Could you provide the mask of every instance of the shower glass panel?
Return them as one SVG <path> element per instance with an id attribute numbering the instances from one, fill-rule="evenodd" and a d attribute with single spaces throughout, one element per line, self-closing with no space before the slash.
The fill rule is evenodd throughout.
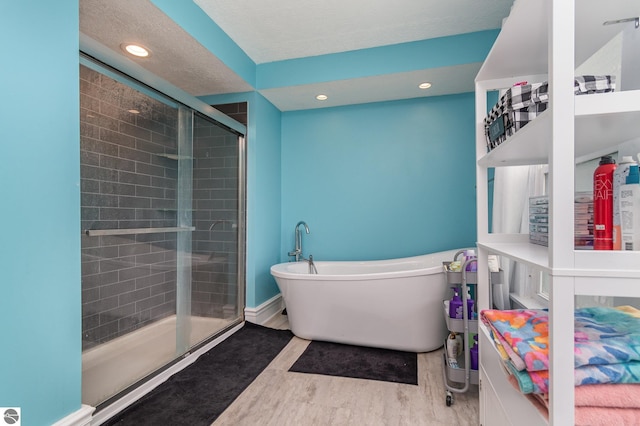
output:
<path id="1" fill-rule="evenodd" d="M 81 60 L 81 174 L 83 403 L 97 407 L 172 363 L 196 346 L 242 320 L 243 244 L 238 244 L 244 216 L 242 201 L 244 196 L 243 139 L 207 117 L 121 75 L 110 69 L 86 60 Z"/>

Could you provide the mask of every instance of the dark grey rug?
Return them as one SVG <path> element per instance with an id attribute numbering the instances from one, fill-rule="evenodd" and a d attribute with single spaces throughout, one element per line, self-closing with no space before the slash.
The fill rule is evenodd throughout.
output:
<path id="1" fill-rule="evenodd" d="M 170 425 L 209 426 L 240 394 L 264 369 L 287 344 L 294 335 L 288 330 L 276 330 L 246 322 L 243 328 L 201 356 L 192 364 L 170 378 L 151 392 L 106 423 L 108 425 Z"/>
<path id="2" fill-rule="evenodd" d="M 384 381 L 417 385 L 417 353 L 408 352 L 316 341 L 312 341 L 304 352 L 288 371 L 306 373 Z"/>

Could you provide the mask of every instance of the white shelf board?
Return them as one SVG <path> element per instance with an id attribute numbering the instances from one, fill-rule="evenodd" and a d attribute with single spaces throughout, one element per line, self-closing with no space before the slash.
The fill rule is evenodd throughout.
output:
<path id="1" fill-rule="evenodd" d="M 594 152 L 601 151 L 605 148 L 617 149 L 617 145 L 634 138 L 640 136 L 640 90 L 588 95 L 576 97 L 575 112 L 575 127 L 576 149 L 575 155 L 579 157 Z"/>
<path id="2" fill-rule="evenodd" d="M 640 135 L 640 90 L 575 96 L 575 157 L 581 158 L 590 154 L 615 151 L 618 145 Z M 551 137 L 551 115 L 549 110 L 542 113 L 519 131 L 479 160 L 478 165 L 485 167 L 493 167 L 534 164 L 548 164 L 549 152 L 549 141 Z"/>
<path id="3" fill-rule="evenodd" d="M 477 242 L 478 246 L 494 254 L 502 255 L 521 263 L 541 269 L 558 276 L 568 276 L 593 277 L 599 280 L 614 279 L 628 279 L 635 280 L 635 294 L 640 296 L 640 251 L 608 251 L 574 250 L 574 269 L 552 269 L 549 264 L 549 247 L 538 245 L 525 241 L 528 235 L 522 234 L 520 240 L 512 235 L 506 235 L 502 237 L 498 234 L 491 234 L 491 241 Z M 604 292 L 611 291 L 611 288 L 605 288 Z"/>
<path id="4" fill-rule="evenodd" d="M 544 164 L 548 163 L 549 151 L 548 141 L 550 140 L 551 136 L 550 116 L 549 111 L 545 111 L 512 136 L 508 138 L 501 144 L 489 152 L 477 162 L 479 165 L 485 167 L 494 167 L 523 165 Z"/>
<path id="5" fill-rule="evenodd" d="M 544 270 L 549 270 L 549 255 L 548 248 L 546 247 L 526 242 L 477 242 L 478 246 L 485 249 L 491 253 L 506 256 L 515 261 Z"/>
<path id="6" fill-rule="evenodd" d="M 574 284 L 575 294 L 579 295 L 600 296 L 607 296 L 628 297 L 635 298 L 640 297 L 640 279 L 638 275 L 621 278 L 619 275 L 614 278 L 610 276 L 592 276 L 582 276 L 578 279 L 576 279 Z M 611 285 L 614 283 L 615 278 L 615 285 Z M 575 275 L 579 276 L 577 272 Z"/>
<path id="7" fill-rule="evenodd" d="M 515 2 L 510 14 L 485 62 L 478 73 L 476 81 L 510 78 L 534 74 L 544 74 L 548 72 L 548 16 L 550 8 L 550 0 L 538 0 L 534 1 L 520 0 Z M 639 16 L 640 12 L 640 3 L 636 0 L 609 0 L 604 7 L 600 0 L 581 0 L 576 2 L 575 31 L 575 64 L 580 65 L 622 30 L 621 25 L 601 25 L 606 21 L 615 20 Z"/>
<path id="8" fill-rule="evenodd" d="M 547 13 L 548 5 L 547 1 L 527 1 L 520 0 L 515 2 L 509 16 L 477 76 L 476 81 L 488 80 L 535 74 L 544 74 L 548 72 L 547 59 Z"/>
<path id="9" fill-rule="evenodd" d="M 573 275 L 608 277 L 618 277 L 623 278 L 627 277 L 636 278 L 638 281 L 638 289 L 640 294 L 640 251 L 610 251 L 588 250 L 579 250 L 575 252 L 574 271 Z"/>

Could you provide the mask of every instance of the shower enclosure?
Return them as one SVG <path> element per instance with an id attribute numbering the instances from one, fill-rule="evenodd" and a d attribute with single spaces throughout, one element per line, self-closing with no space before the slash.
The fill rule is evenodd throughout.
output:
<path id="1" fill-rule="evenodd" d="M 97 407 L 175 361 L 200 344 L 241 321 L 244 307 L 244 137 L 216 121 L 84 57 L 80 69 L 81 117 L 81 175 L 83 403 Z"/>

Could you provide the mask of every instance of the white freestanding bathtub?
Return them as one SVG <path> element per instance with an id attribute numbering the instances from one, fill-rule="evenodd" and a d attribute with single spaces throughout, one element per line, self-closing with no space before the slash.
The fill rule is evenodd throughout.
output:
<path id="1" fill-rule="evenodd" d="M 271 271 L 284 298 L 291 331 L 299 338 L 415 352 L 425 352 L 434 350 L 442 346 L 447 334 L 442 302 L 448 293 L 442 262 L 451 261 L 458 250 L 453 250 L 425 255 L 398 259 L 374 261 L 315 261 L 318 274 L 309 274 L 309 265 L 306 261 L 283 263 L 272 266 Z"/>

